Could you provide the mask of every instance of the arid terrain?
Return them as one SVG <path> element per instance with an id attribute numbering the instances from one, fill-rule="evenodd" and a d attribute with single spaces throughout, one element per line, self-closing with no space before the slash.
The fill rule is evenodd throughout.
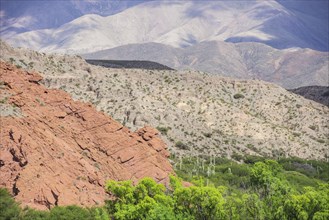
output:
<path id="1" fill-rule="evenodd" d="M 0 0 L 0 220 L 172 220 L 176 219 L 205 220 L 257 219 L 262 220 L 329 219 L 329 0 L 215 0 L 186 0 L 182 1 L 162 0 L 81 0 Z"/>
<path id="2" fill-rule="evenodd" d="M 110 180 L 129 180 L 136 181 L 144 177 L 152 177 L 158 182 L 167 184 L 169 175 L 174 172 L 168 160 L 169 153 L 164 142 L 159 137 L 159 132 L 153 128 L 147 126 L 133 132 L 102 112 L 98 112 L 91 104 L 75 101 L 64 91 L 52 89 L 47 89 L 39 83 L 42 78 L 38 74 L 18 69 L 11 65 L 1 62 L 0 67 L 1 130 L 0 167 L 0 186 L 8 189 L 22 205 L 40 209 L 49 209 L 55 206 L 71 205 L 90 206 L 103 204 L 105 199 L 109 197 L 105 192 L 105 181 Z"/>
<path id="3" fill-rule="evenodd" d="M 203 154 L 230 157 L 234 154 L 249 154 L 278 157 L 287 156 L 295 156 L 303 158 L 324 159 L 329 157 L 328 124 L 329 111 L 328 107 L 294 94 L 276 85 L 256 80 L 238 80 L 210 75 L 201 72 L 191 71 L 160 71 L 131 69 L 127 70 L 117 69 L 110 69 L 89 65 L 81 58 L 77 56 L 59 55 L 49 55 L 25 49 L 14 49 L 1 42 L 1 59 L 14 64 L 23 69 L 36 70 L 43 74 L 44 79 L 42 83 L 50 88 L 60 88 L 70 93 L 74 99 L 93 103 L 97 108 L 133 130 L 140 128 L 147 124 L 158 128 L 172 153 L 176 155 L 196 155 Z"/>

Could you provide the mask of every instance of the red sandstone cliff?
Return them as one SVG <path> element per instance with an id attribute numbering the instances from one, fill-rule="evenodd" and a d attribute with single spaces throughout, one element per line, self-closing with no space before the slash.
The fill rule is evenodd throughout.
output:
<path id="1" fill-rule="evenodd" d="M 40 209 L 50 208 L 56 205 L 64 205 L 75 204 L 85 206 L 101 204 L 107 196 L 104 190 L 105 181 L 109 179 L 121 180 L 126 179 L 136 180 L 146 176 L 152 177 L 159 182 L 168 182 L 168 175 L 174 171 L 167 159 L 169 154 L 163 141 L 158 138 L 158 131 L 149 127 L 145 127 L 134 133 L 103 113 L 97 111 L 89 104 L 73 101 L 70 96 L 63 91 L 47 89 L 37 83 L 42 79 L 39 75 L 20 70 L 5 63 L 0 63 L 1 93 L 2 98 L 5 93 L 8 98 L 5 104 L 18 107 L 22 116 L 1 116 L 0 177 L 0 187 L 6 187 L 14 194 L 16 199 L 24 205 Z"/>

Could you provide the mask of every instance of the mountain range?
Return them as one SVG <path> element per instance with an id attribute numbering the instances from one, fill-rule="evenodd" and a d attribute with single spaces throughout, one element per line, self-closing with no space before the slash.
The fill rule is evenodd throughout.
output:
<path id="1" fill-rule="evenodd" d="M 2 36 L 9 37 L 12 35 L 29 31 L 43 29 L 56 28 L 75 19 L 87 14 L 97 14 L 101 16 L 108 16 L 119 12 L 130 7 L 146 1 L 133 0 L 135 1 L 103 1 L 105 0 L 97 1 L 90 0 L 82 1 L 68 0 L 62 1 L 32 0 L 34 1 L 1 1 L 1 14 L 0 12 L 1 20 L 0 22 L 1 26 L 0 32 Z"/>
<path id="2" fill-rule="evenodd" d="M 74 53 L 88 53 L 134 43 L 159 43 L 169 45 L 178 48 L 185 48 L 206 41 L 222 41 L 235 43 L 242 42 L 259 42 L 278 49 L 295 48 L 309 48 L 321 51 L 328 51 L 328 1 L 314 1 L 310 2 L 297 0 L 287 1 L 267 1 L 250 0 L 246 1 L 166 1 L 128 2 L 119 4 L 115 7 L 116 2 L 110 3 L 102 2 L 88 8 L 85 3 L 74 1 L 67 2 L 68 6 L 61 16 L 55 16 L 63 21 L 53 21 L 38 25 L 26 25 L 23 21 L 41 16 L 47 18 L 47 10 L 28 16 L 15 14 L 16 18 L 2 25 L 1 36 L 15 46 L 28 47 L 37 50 L 47 52 Z M 15 31 L 12 27 L 30 27 L 22 31 Z M 64 6 L 54 5 L 57 9 Z M 65 22 L 76 17 L 73 21 Z M 39 7 L 33 7 L 36 11 Z"/>
<path id="3" fill-rule="evenodd" d="M 186 48 L 176 48 L 163 44 L 156 43 L 134 44 L 127 45 L 83 55 L 84 58 L 90 59 L 113 60 L 147 60 L 161 63 L 175 69 L 183 70 L 186 69 L 193 69 L 218 75 L 243 79 L 258 79 L 270 82 L 275 83 L 286 88 L 295 88 L 303 86 L 319 85 L 328 86 L 329 78 L 328 72 L 329 62 L 329 57 L 327 52 L 321 52 L 309 49 L 301 49 L 293 50 L 289 49 L 281 50 L 276 49 L 261 43 L 248 42 L 238 43 L 230 43 L 219 41 L 209 41 L 207 42 L 202 42 Z"/>

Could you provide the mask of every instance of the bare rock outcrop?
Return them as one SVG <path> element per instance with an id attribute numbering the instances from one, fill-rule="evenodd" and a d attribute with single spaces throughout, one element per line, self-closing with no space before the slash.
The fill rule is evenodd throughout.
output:
<path id="1" fill-rule="evenodd" d="M 89 104 L 72 100 L 70 96 L 61 90 L 50 90 L 38 84 L 41 79 L 38 74 L 20 70 L 8 64 L 1 62 L 1 94 L 7 94 L 7 99 L 2 104 L 10 105 L 20 109 L 22 116 L 11 115 L 1 116 L 0 178 L 0 187 L 5 187 L 9 189 L 18 201 L 25 205 L 39 209 L 48 209 L 54 206 L 75 204 L 84 206 L 101 205 L 108 195 L 104 192 L 104 185 L 107 179 L 119 180 L 130 179 L 134 181 L 147 176 L 153 177 L 157 182 L 168 183 L 168 177 L 173 170 L 167 158 L 169 154 L 164 143 L 158 136 L 158 131 L 149 127 L 145 127 L 134 133 L 102 112 L 98 112 Z"/>

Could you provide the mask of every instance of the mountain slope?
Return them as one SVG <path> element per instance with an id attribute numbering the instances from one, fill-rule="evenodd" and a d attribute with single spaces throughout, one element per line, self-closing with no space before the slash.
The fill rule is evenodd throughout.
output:
<path id="1" fill-rule="evenodd" d="M 256 80 L 235 80 L 193 71 L 163 71 L 128 69 L 130 70 L 110 69 L 89 65 L 81 57 L 48 55 L 25 49 L 15 49 L 1 43 L 1 59 L 15 64 L 29 70 L 35 69 L 43 73 L 44 77 L 43 83 L 49 87 L 63 89 L 71 94 L 76 99 L 92 102 L 101 110 L 107 113 L 130 128 L 137 129 L 148 124 L 161 130 L 164 139 L 174 155 L 205 155 L 230 157 L 234 155 L 258 155 L 278 157 L 289 156 L 317 159 L 327 159 L 329 154 L 328 149 L 329 140 L 328 133 L 328 125 L 329 109 L 325 106 L 292 93 L 276 85 Z"/>
<path id="2" fill-rule="evenodd" d="M 0 186 L 8 188 L 19 202 L 30 207 L 44 209 L 59 205 L 76 205 L 89 206 L 102 204 L 107 196 L 104 188 L 106 180 L 125 180 L 129 179 L 135 181 L 144 177 L 153 177 L 157 182 L 167 183 L 169 174 L 173 172 L 172 168 L 167 158 L 169 154 L 164 143 L 158 136 L 158 131 L 149 127 L 145 127 L 133 132 L 103 113 L 96 111 L 90 104 L 73 101 L 67 93 L 59 90 L 49 90 L 39 84 L 41 77 L 35 73 L 24 71 L 5 63 L 0 62 L 1 72 L 1 135 L 0 162 Z M 20 109 L 14 114 L 9 113 L 11 108 Z"/>
<path id="3" fill-rule="evenodd" d="M 156 42 L 182 48 L 204 41 L 217 40 L 231 42 L 260 42 L 279 49 L 295 47 L 312 48 L 317 50 L 328 51 L 328 21 L 323 19 L 329 13 L 325 11 L 319 11 L 323 16 L 315 16 L 302 10 L 297 11 L 287 8 L 275 1 L 151 1 L 127 9 L 120 13 L 106 17 L 102 17 L 98 15 L 85 15 L 57 28 L 31 31 L 11 36 L 5 39 L 17 46 L 27 47 L 42 51 L 68 53 L 87 53 L 133 43 L 139 43 Z M 293 5 L 299 4 L 299 1 L 294 1 Z"/>
<path id="4" fill-rule="evenodd" d="M 237 43 L 235 44 L 217 41 L 211 41 L 209 42 L 204 42 L 182 49 L 156 43 L 136 44 L 131 44 L 97 52 L 83 55 L 86 59 L 121 60 L 148 60 L 164 64 L 175 69 L 194 69 L 224 76 L 246 79 L 258 79 L 278 84 L 286 88 L 294 88 L 302 86 L 317 85 L 328 86 L 329 79 L 328 77 L 329 57 L 328 53 L 315 51 L 307 49 L 291 50 L 278 50 L 259 43 Z"/>
<path id="5" fill-rule="evenodd" d="M 321 86 L 308 86 L 306 87 L 302 87 L 290 90 L 291 91 L 308 99 L 313 100 L 329 107 L 329 87 Z"/>
<path id="6" fill-rule="evenodd" d="M 108 16 L 119 12 L 125 9 L 144 2 L 145 1 L 120 1 L 116 0 L 108 1 L 76 1 L 72 0 L 60 1 L 55 1 L 36 0 L 32 1 L 1 1 L 1 30 L 0 32 L 2 37 L 6 36 L 8 37 L 16 34 L 34 30 L 56 28 L 81 16 L 88 14 L 95 14 L 103 16 Z"/>

